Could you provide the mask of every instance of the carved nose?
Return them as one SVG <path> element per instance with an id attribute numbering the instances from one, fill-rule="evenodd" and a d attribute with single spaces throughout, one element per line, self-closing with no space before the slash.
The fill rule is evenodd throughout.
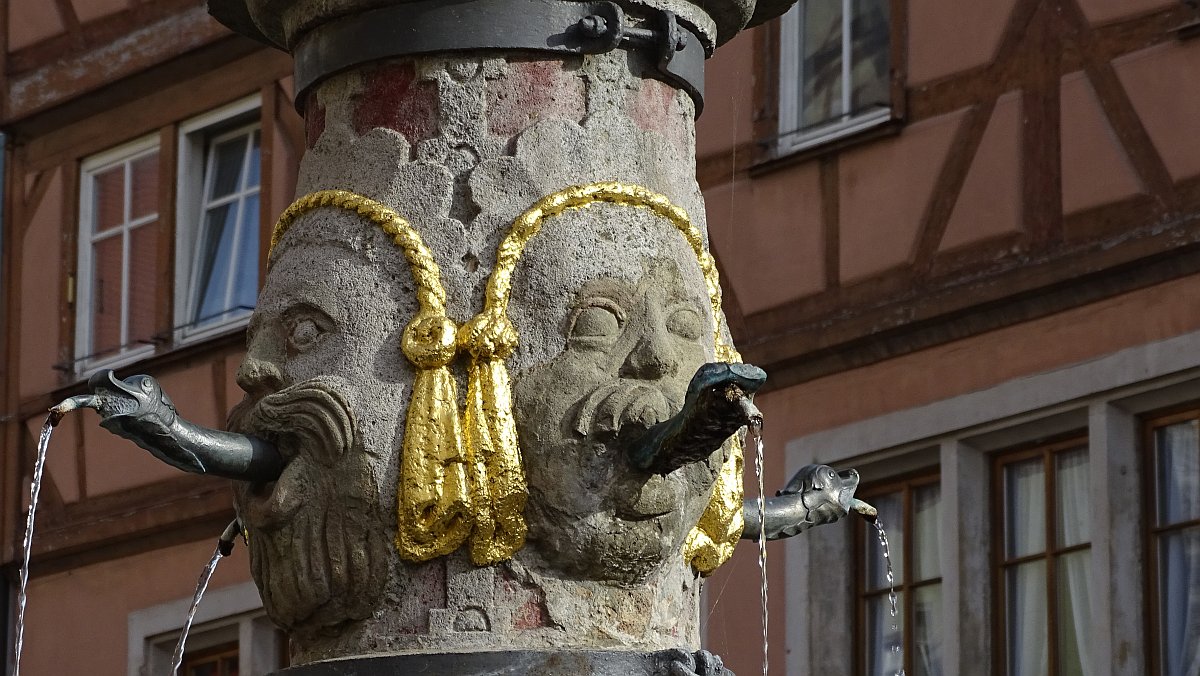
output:
<path id="1" fill-rule="evenodd" d="M 259 336 L 251 342 L 250 348 L 236 375 L 236 382 L 241 389 L 251 395 L 260 395 L 274 392 L 283 388 L 284 384 L 277 360 L 271 358 L 262 345 L 263 337 Z"/>
<path id="2" fill-rule="evenodd" d="M 621 376 L 643 379 L 658 379 L 677 374 L 679 367 L 679 360 L 664 327 L 655 327 L 640 337 L 622 366 Z"/>

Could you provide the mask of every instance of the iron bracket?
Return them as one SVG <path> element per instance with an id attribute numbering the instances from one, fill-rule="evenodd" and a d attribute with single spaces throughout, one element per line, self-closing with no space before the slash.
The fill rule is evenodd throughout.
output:
<path id="1" fill-rule="evenodd" d="M 557 0 L 472 0 L 468 2 L 447 2 L 443 0 L 425 0 L 403 3 L 344 17 L 318 26 L 297 40 L 294 50 L 297 106 L 303 106 L 305 92 L 318 82 L 334 74 L 368 62 L 403 56 L 469 50 L 525 50 L 563 54 L 600 54 L 616 49 L 647 50 L 653 55 L 656 77 L 687 92 L 693 100 L 697 117 L 702 110 L 704 61 L 713 49 L 701 39 L 699 32 L 668 11 L 654 10 L 651 17 L 635 25 L 619 5 L 607 0 L 580 2 Z"/>

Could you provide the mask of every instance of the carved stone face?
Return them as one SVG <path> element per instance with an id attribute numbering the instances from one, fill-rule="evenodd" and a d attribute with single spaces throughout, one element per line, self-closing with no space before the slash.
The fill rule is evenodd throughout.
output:
<path id="1" fill-rule="evenodd" d="M 393 327 L 399 326 L 396 304 L 389 300 L 391 284 L 376 267 L 366 264 L 361 257 L 337 246 L 304 242 L 279 251 L 250 327 L 248 354 L 238 374 L 238 383 L 249 394 L 231 415 L 231 429 L 265 437 L 276 443 L 288 464 L 277 482 L 237 485 L 237 508 L 250 533 L 252 571 L 273 621 L 285 628 L 328 626 L 369 616 L 386 573 L 391 534 L 384 529 L 375 464 L 387 454 L 395 426 L 397 401 L 388 377 L 395 374 Z"/>
<path id="2" fill-rule="evenodd" d="M 531 541 L 547 562 L 573 576 L 630 583 L 643 579 L 669 556 L 678 556 L 681 543 L 703 509 L 720 461 L 716 457 L 661 477 L 636 470 L 625 461 L 622 440 L 679 412 L 690 377 L 706 361 L 705 342 L 711 342 L 711 331 L 704 307 L 683 292 L 681 276 L 674 262 L 654 262 L 636 282 L 603 277 L 584 284 L 575 297 L 565 322 L 566 349 L 555 358 L 522 374 L 517 385 L 517 418 L 531 494 L 527 508 Z"/>

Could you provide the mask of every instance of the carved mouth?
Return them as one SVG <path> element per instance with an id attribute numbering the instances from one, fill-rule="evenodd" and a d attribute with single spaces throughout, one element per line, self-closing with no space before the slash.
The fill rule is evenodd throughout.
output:
<path id="1" fill-rule="evenodd" d="M 274 444 L 283 458 L 284 469 L 276 481 L 246 485 L 239 491 L 245 512 L 243 516 L 251 527 L 266 528 L 276 527 L 288 521 L 304 503 L 306 486 L 311 475 L 333 466 L 351 447 L 356 437 L 354 417 L 348 403 L 331 380 L 313 379 L 256 399 L 247 398 L 230 413 L 230 429 L 260 437 Z"/>

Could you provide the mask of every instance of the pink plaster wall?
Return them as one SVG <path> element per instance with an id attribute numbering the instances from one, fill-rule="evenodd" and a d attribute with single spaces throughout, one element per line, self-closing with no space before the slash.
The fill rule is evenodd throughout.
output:
<path id="1" fill-rule="evenodd" d="M 754 32 L 767 29 L 761 27 L 751 30 L 743 31 L 723 46 L 705 63 L 706 98 L 704 111 L 696 123 L 696 153 L 698 158 L 728 151 L 741 143 L 753 141 L 754 111 L 754 82 L 759 75 L 754 69 Z"/>
<path id="2" fill-rule="evenodd" d="M 840 249 L 840 274 L 843 282 L 851 283 L 908 263 L 915 249 L 916 240 L 934 185 L 965 112 L 961 110 L 910 125 L 897 137 L 858 147 L 841 155 L 839 167 Z"/>
<path id="3" fill-rule="evenodd" d="M 69 572 L 45 576 L 35 576 L 30 582 L 25 645 L 22 660 L 23 673 L 31 675 L 102 674 L 113 676 L 128 673 L 127 658 L 128 620 L 130 612 L 190 597 L 198 575 L 212 553 L 213 541 L 206 540 L 78 568 Z M 248 558 L 240 547 L 218 567 L 210 584 L 210 592 L 249 580 Z"/>
<path id="4" fill-rule="evenodd" d="M 1087 76 L 1081 71 L 1063 76 L 1061 83 L 1061 100 L 1062 204 L 1064 213 L 1070 213 L 1112 202 L 1143 192 L 1143 187 L 1105 113 Z"/>
<path id="5" fill-rule="evenodd" d="M 63 32 L 64 28 L 54 3 L 43 0 L 10 0 L 8 6 L 8 49 L 14 51 Z"/>
<path id="6" fill-rule="evenodd" d="M 1021 91 L 1014 91 L 1003 95 L 998 99 L 946 227 L 939 249 L 948 250 L 1001 235 L 1020 231 L 1022 210 L 1020 152 L 1021 146 Z"/>
<path id="7" fill-rule="evenodd" d="M 77 502 L 80 497 L 79 491 L 77 455 L 76 451 L 81 417 L 77 415 L 65 417 L 55 429 L 47 449 L 45 475 L 51 480 L 65 503 Z M 31 441 L 30 448 L 36 443 L 45 420 L 45 416 L 40 414 L 25 420 L 26 433 Z M 28 493 L 24 492 L 24 506 L 28 506 Z"/>
<path id="8" fill-rule="evenodd" d="M 1094 24 L 1098 24 L 1149 12 L 1179 4 L 1176 0 L 1078 0 L 1079 5 L 1089 20 Z"/>
<path id="9" fill-rule="evenodd" d="M 51 367 L 59 361 L 59 307 L 61 266 L 57 263 L 62 260 L 62 222 L 65 216 L 62 200 L 62 182 L 61 171 L 55 168 L 48 188 L 26 232 L 22 252 L 21 279 L 20 344 L 19 389 L 21 398 L 30 397 L 53 389 L 59 385 L 59 373 Z"/>
<path id="10" fill-rule="evenodd" d="M 917 85 L 989 62 L 993 59 L 1016 0 L 995 0 L 987 2 L 968 2 L 961 0 L 911 0 L 908 4 L 908 85 Z"/>
<path id="11" fill-rule="evenodd" d="M 74 10 L 80 22 L 85 23 L 129 8 L 130 0 L 73 0 Z"/>
<path id="12" fill-rule="evenodd" d="M 1140 118 L 1173 178 L 1178 180 L 1200 174 L 1200 79 L 1194 76 L 1200 69 L 1200 41 L 1193 40 L 1186 42 L 1171 41 L 1127 55 L 1114 61 L 1116 71 Z"/>
<path id="13" fill-rule="evenodd" d="M 727 277 L 724 283 L 731 285 L 744 313 L 749 314 L 777 306 L 791 300 L 821 291 L 824 286 L 824 238 L 821 225 L 819 180 L 816 163 L 809 163 L 790 170 L 771 173 L 754 180 L 743 180 L 715 187 L 705 192 L 705 202 L 712 245 Z"/>

